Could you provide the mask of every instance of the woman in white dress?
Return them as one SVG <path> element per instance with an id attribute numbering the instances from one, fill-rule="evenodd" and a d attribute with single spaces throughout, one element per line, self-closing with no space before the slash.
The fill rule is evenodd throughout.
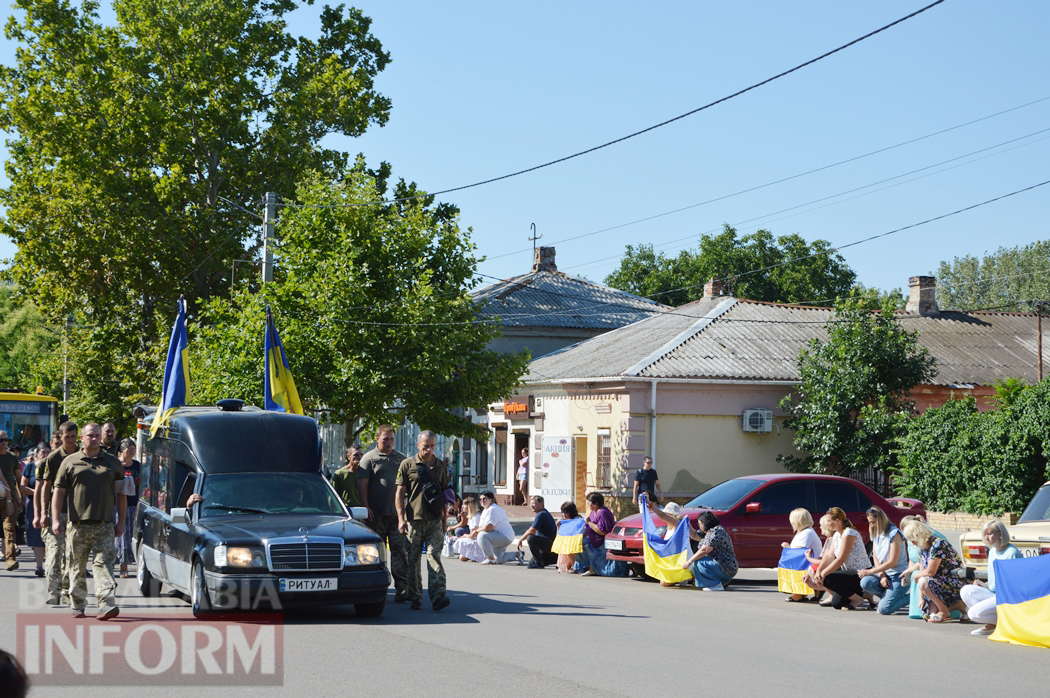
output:
<path id="1" fill-rule="evenodd" d="M 478 500 L 474 495 L 468 495 L 463 500 L 463 507 L 467 514 L 467 519 L 470 532 L 460 536 L 453 542 L 453 552 L 459 555 L 460 561 L 480 562 L 487 558 L 476 539 L 480 520 L 480 514 Z"/>

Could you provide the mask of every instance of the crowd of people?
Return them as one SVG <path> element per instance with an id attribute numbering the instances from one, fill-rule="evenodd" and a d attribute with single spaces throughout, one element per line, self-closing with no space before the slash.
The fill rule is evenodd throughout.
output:
<path id="1" fill-rule="evenodd" d="M 141 469 L 135 457 L 135 442 L 129 438 L 117 443 L 115 425 L 110 422 L 100 425 L 91 421 L 80 430 L 72 421 L 63 422 L 50 440 L 29 449 L 23 461 L 11 451 L 9 434 L 0 430 L 0 488 L 4 496 L 4 560 L 7 571 L 19 569 L 20 545 L 26 545 L 33 552 L 36 576 L 47 578 L 48 606 L 72 608 L 74 618 L 86 616 L 88 563 L 92 564 L 99 620 L 107 620 L 117 616 L 115 575 L 128 576 L 128 564 L 134 561 L 129 522 L 134 520 Z"/>

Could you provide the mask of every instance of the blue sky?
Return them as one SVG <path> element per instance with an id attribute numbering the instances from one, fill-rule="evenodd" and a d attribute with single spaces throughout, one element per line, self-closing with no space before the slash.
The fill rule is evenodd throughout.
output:
<path id="1" fill-rule="evenodd" d="M 470 226 L 485 276 L 508 277 L 531 268 L 530 224 L 535 223 L 542 245 L 555 245 L 559 269 L 600 281 L 615 268 L 626 244 L 650 243 L 672 255 L 729 222 L 745 234 L 760 228 L 840 245 L 900 228 L 1050 179 L 1050 114 L 1050 59 L 1050 4 L 1042 0 L 948 0 L 913 19 L 780 80 L 649 133 L 585 156 L 511 179 L 443 196 L 461 208 L 463 228 Z M 332 144 L 394 166 L 394 173 L 435 192 L 514 172 L 596 146 L 707 104 L 824 53 L 928 4 L 925 0 L 705 2 L 626 3 L 622 2 L 410 3 L 356 2 L 374 20 L 373 31 L 394 58 L 377 85 L 394 102 L 390 122 L 358 139 L 330 138 Z M 847 249 L 842 254 L 865 286 L 906 287 L 908 277 L 935 271 L 940 261 L 1046 239 L 1050 185 L 966 213 Z M 853 162 L 703 205 L 697 205 L 1034 102 L 1029 106 Z M 317 6 L 297 11 L 292 31 L 314 33 Z M 11 242 L 0 239 L 0 259 L 13 255 Z M 623 225 L 686 207 L 692 208 L 637 224 Z M 7 42 L 0 57 L 9 63 L 13 47 Z"/>

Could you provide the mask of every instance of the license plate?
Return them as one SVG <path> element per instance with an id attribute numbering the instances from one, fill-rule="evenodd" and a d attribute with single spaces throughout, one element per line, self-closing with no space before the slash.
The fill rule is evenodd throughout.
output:
<path id="1" fill-rule="evenodd" d="M 620 540 L 607 540 L 605 541 L 606 549 L 610 551 L 622 551 L 624 548 L 624 541 Z"/>
<path id="2" fill-rule="evenodd" d="M 338 589 L 338 578 L 305 578 L 301 579 L 297 578 L 290 579 L 282 577 L 279 581 L 279 588 L 280 592 L 303 592 L 332 591 Z"/>
<path id="3" fill-rule="evenodd" d="M 1041 547 L 1037 546 L 1033 547 L 1022 546 L 1018 546 L 1021 552 L 1023 557 L 1037 557 L 1041 555 Z"/>

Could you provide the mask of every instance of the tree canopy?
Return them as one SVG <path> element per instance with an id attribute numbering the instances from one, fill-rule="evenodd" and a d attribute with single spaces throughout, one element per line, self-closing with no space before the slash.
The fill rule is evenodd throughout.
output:
<path id="1" fill-rule="evenodd" d="M 232 260 L 254 258 L 260 245 L 257 224 L 241 207 L 255 210 L 264 191 L 291 197 L 299 180 L 312 171 L 336 177 L 351 163 L 347 154 L 326 147 L 322 139 L 333 133 L 355 136 L 387 120 L 391 102 L 375 90 L 373 79 L 390 61 L 362 12 L 343 6 L 322 8 L 317 38 L 291 35 L 284 18 L 300 4 L 292 0 L 113 0 L 114 24 L 100 22 L 97 2 L 88 0 L 79 7 L 57 0 L 15 0 L 16 14 L 7 21 L 7 37 L 19 43 L 15 64 L 0 69 L 0 127 L 10 135 L 6 172 L 11 183 L 0 191 L 0 228 L 18 247 L 11 275 L 53 324 L 72 313 L 81 329 L 69 336 L 71 362 L 78 372 L 70 414 L 125 418 L 134 402 L 158 397 L 164 342 L 174 301 L 183 293 L 193 306 L 228 295 Z"/>
<path id="2" fill-rule="evenodd" d="M 1001 249 L 980 259 L 969 255 L 955 258 L 950 262 L 940 262 L 937 273 L 938 306 L 945 309 L 968 310 L 992 308 L 1022 312 L 1032 312 L 1031 301 L 1050 301 L 1050 241 L 1040 241 L 1023 246 Z"/>
<path id="3" fill-rule="evenodd" d="M 39 385 L 47 391 L 55 392 L 62 389 L 56 378 L 56 371 L 60 373 L 61 367 L 57 365 L 55 351 L 58 347 L 60 334 L 58 328 L 49 326 L 34 304 L 19 294 L 17 287 L 11 284 L 0 282 L 0 391 L 33 393 Z"/>
<path id="4" fill-rule="evenodd" d="M 895 463 L 893 444 L 915 407 L 908 394 L 916 385 L 930 381 L 935 375 L 934 361 L 925 348 L 918 346 L 917 333 L 905 331 L 896 321 L 889 305 L 878 312 L 869 311 L 856 301 L 844 301 L 836 304 L 836 312 L 826 325 L 827 341 L 814 340 L 798 354 L 800 381 L 795 391 L 782 400 L 781 407 L 790 415 L 784 424 L 795 432 L 794 446 L 806 456 L 777 456 L 789 471 L 846 475 L 869 466 L 886 473 Z"/>
<path id="5" fill-rule="evenodd" d="M 619 268 L 605 278 L 605 283 L 609 286 L 676 306 L 702 297 L 704 284 L 711 278 L 724 279 L 726 292 L 737 297 L 770 302 L 828 304 L 851 293 L 856 276 L 837 252 L 831 252 L 830 242 L 819 240 L 808 243 L 798 234 L 775 237 L 767 229 L 739 237 L 735 228 L 725 225 L 723 232 L 717 236 L 703 235 L 696 251 L 684 250 L 675 257 L 668 257 L 649 244 L 627 247 Z"/>
<path id="6" fill-rule="evenodd" d="M 487 438 L 487 431 L 456 412 L 459 407 L 483 407 L 514 391 L 529 356 L 500 354 L 485 347 L 500 331 L 497 325 L 476 320 L 477 305 L 469 294 L 476 268 L 472 243 L 457 225 L 458 212 L 450 206 L 431 206 L 424 198 L 393 206 L 361 206 L 384 196 L 383 185 L 359 165 L 336 183 L 319 176 L 305 179 L 297 194 L 298 206 L 282 210 L 278 225 L 279 246 L 274 280 L 254 293 L 240 281 L 231 298 L 213 298 L 205 306 L 191 337 L 195 396 L 206 401 L 231 396 L 246 396 L 261 404 L 263 385 L 263 336 L 265 304 L 270 303 L 299 393 L 307 408 L 326 408 L 332 420 L 364 428 L 390 419 L 390 406 L 400 409 L 400 415 L 438 433 Z M 401 185 L 398 196 L 418 193 Z"/>

